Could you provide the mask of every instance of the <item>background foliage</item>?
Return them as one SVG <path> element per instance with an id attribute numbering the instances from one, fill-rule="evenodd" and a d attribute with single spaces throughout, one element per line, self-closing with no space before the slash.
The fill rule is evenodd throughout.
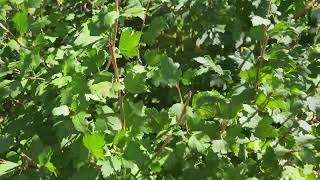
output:
<path id="1" fill-rule="evenodd" d="M 320 12 L 319 3 L 314 0 L 122 0 L 118 12 L 114 0 L 0 0 L 0 158 L 0 178 L 17 179 L 211 179 L 314 179 L 319 178 L 320 150 L 320 75 Z M 115 46 L 116 57 L 121 76 L 117 81 L 111 61 L 110 38 L 114 32 L 114 24 L 119 24 Z M 119 113 L 125 116 L 125 128 L 119 119 Z M 119 105 L 123 102 L 124 112 L 119 111 Z M 118 100 L 120 91 L 124 100 Z"/>

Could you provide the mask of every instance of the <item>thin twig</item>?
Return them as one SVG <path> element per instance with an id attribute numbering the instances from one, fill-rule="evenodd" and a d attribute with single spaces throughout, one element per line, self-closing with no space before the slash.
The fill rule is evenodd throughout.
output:
<path id="1" fill-rule="evenodd" d="M 37 168 L 35 169 L 39 169 L 40 166 L 37 164 L 37 162 L 32 159 L 27 155 L 25 153 L 21 152 L 21 157 L 25 159 L 26 161 L 32 165 L 32 167 Z"/>
<path id="2" fill-rule="evenodd" d="M 111 63 L 113 66 L 115 76 L 117 84 L 118 83 L 120 83 L 120 74 L 119 69 L 117 65 L 116 54 L 115 50 L 116 48 L 116 38 L 118 30 L 118 18 L 116 18 L 115 21 L 113 29 L 113 32 L 110 33 L 109 38 L 109 42 L 108 47 L 109 45 L 109 50 L 111 57 Z M 123 94 L 122 90 L 119 90 L 118 93 L 118 98 L 120 113 L 119 117 L 120 119 L 122 129 L 125 129 L 125 124 L 124 105 L 124 101 Z M 119 0 L 115 0 L 116 11 L 119 12 Z"/>
<path id="3" fill-rule="evenodd" d="M 148 10 L 149 12 L 150 1 L 152 0 L 148 0 L 146 6 L 145 11 L 145 15 L 142 21 L 143 21 L 141 26 L 140 30 L 142 33 L 145 27 L 145 23 L 147 15 Z M 138 47 L 139 51 L 138 56 L 137 58 L 139 63 L 142 64 L 141 57 L 141 52 L 140 54 L 141 50 L 140 52 L 141 47 L 141 43 L 139 43 Z"/>
<path id="4" fill-rule="evenodd" d="M 245 121 L 242 123 L 240 123 L 241 126 L 248 122 L 256 115 L 260 112 L 263 111 L 268 104 L 271 98 L 272 94 L 272 92 L 268 94 L 265 100 L 260 107 L 258 107 L 254 113 Z"/>
<path id="5" fill-rule="evenodd" d="M 186 115 L 188 106 L 191 100 L 192 96 L 192 92 L 190 91 L 189 90 L 188 98 L 185 104 L 184 105 L 183 109 L 179 116 L 177 117 L 176 122 L 178 126 L 181 122 L 184 116 Z"/>
<path id="6" fill-rule="evenodd" d="M 38 80 L 45 81 L 45 79 L 44 78 L 36 77 L 25 77 L 26 79 L 31 80 Z"/>
<path id="7" fill-rule="evenodd" d="M 0 24 L 0 28 L 2 29 L 10 35 L 8 36 L 11 36 L 11 38 L 15 39 L 16 39 L 15 35 L 5 26 L 1 23 Z M 21 43 L 17 40 L 16 42 L 21 46 L 27 49 L 31 49 L 25 46 L 25 45 Z M 7 37 L 9 38 L 10 40 L 10 37 Z"/>
<path id="8" fill-rule="evenodd" d="M 267 28 L 268 27 L 264 26 L 264 37 L 261 48 L 260 56 L 258 57 L 258 61 L 256 67 L 256 88 L 255 86 L 257 93 L 260 85 L 260 77 L 261 65 L 264 60 L 265 50 L 266 52 L 266 47 L 268 43 L 268 39 Z"/>
<path id="9" fill-rule="evenodd" d="M 263 25 L 263 39 L 261 43 L 261 47 L 260 56 L 258 57 L 258 61 L 256 67 L 256 81 L 255 86 L 256 92 L 258 92 L 260 84 L 260 77 L 261 65 L 264 60 L 265 53 L 266 51 L 266 46 L 267 48 L 269 38 L 267 30 L 267 26 L 265 25 Z M 269 15 L 271 7 L 271 0 L 269 2 L 268 12 L 267 13 L 267 17 L 269 17 Z"/>
<path id="10" fill-rule="evenodd" d="M 12 34 L 14 33 L 11 33 L 11 31 L 9 31 L 9 29 L 5 27 L 2 23 L 0 23 L 0 27 L 11 36 L 14 37 L 16 37 Z"/>
<path id="11" fill-rule="evenodd" d="M 183 100 L 180 88 L 178 84 L 176 84 L 176 88 L 178 93 L 181 104 L 183 104 Z"/>
<path id="12" fill-rule="evenodd" d="M 150 160 L 146 162 L 143 166 L 144 167 L 148 166 L 163 150 L 174 138 L 175 137 L 171 134 L 165 139 L 157 152 L 152 156 Z M 189 91 L 188 98 L 185 104 L 184 105 L 183 109 L 180 114 L 177 118 L 176 123 L 177 121 L 176 125 L 179 125 L 181 121 L 185 115 L 187 111 L 187 108 L 190 102 L 191 102 L 192 97 L 192 93 L 193 92 Z M 140 173 L 142 168 L 141 168 L 135 173 L 134 177 L 135 177 Z"/>
<path id="13" fill-rule="evenodd" d="M 187 112 L 187 108 L 191 100 L 192 96 L 192 92 L 190 90 L 189 93 L 188 98 L 179 116 L 177 116 L 176 123 L 176 125 L 179 125 L 186 114 Z M 174 138 L 173 135 L 169 135 L 164 141 L 162 145 L 159 149 L 156 154 L 159 154 Z"/>

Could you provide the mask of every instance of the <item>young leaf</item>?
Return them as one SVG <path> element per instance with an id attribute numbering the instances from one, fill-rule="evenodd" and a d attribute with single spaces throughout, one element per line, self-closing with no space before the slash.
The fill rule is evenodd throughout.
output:
<path id="1" fill-rule="evenodd" d="M 139 54 L 138 50 L 138 46 L 140 39 L 142 33 L 136 31 L 131 28 L 125 28 L 122 32 L 120 38 L 119 48 L 121 53 L 122 54 L 124 55 L 126 59 L 128 59 L 136 56 Z"/>
<path id="2" fill-rule="evenodd" d="M 83 138 L 83 143 L 84 145 L 89 151 L 91 153 L 98 159 L 103 159 L 104 157 L 104 151 L 103 146 L 104 148 L 105 142 L 104 137 L 100 134 L 94 133 L 96 134 L 85 134 Z"/>
<path id="3" fill-rule="evenodd" d="M 21 33 L 19 34 L 22 34 L 28 31 L 29 27 L 28 18 L 26 10 L 22 10 L 18 12 L 17 12 L 13 18 L 12 19 L 12 20 L 14 23 L 15 28 Z"/>

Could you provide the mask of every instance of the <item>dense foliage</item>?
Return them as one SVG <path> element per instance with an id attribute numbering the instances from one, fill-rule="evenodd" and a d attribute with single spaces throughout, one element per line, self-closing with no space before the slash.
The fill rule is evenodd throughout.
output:
<path id="1" fill-rule="evenodd" d="M 119 1 L 110 0 L 0 0 L 0 178 L 17 179 L 227 179 L 318 179 L 320 170 L 320 6 L 316 0 L 125 0 Z"/>

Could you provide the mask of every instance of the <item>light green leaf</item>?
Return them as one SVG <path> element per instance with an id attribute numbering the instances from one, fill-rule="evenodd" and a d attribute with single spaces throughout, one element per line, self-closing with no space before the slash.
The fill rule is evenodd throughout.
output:
<path id="1" fill-rule="evenodd" d="M 91 85 L 90 88 L 92 94 L 97 96 L 102 100 L 104 100 L 108 97 L 113 98 L 117 97 L 116 91 L 114 89 L 114 85 L 110 82 L 106 81 Z"/>
<path id="2" fill-rule="evenodd" d="M 69 107 L 65 105 L 62 105 L 62 106 L 54 108 L 52 111 L 52 113 L 54 116 L 58 116 L 62 115 L 64 116 L 68 116 L 70 112 L 69 109 Z"/>
<path id="3" fill-rule="evenodd" d="M 0 160 L 0 177 L 9 173 L 13 172 L 15 168 L 16 168 L 20 165 L 17 163 L 15 163 L 10 161 Z"/>
<path id="4" fill-rule="evenodd" d="M 227 149 L 227 142 L 223 140 L 213 140 L 212 143 L 212 150 L 215 152 L 219 153 L 219 152 L 223 154 L 226 154 L 228 152 Z"/>
<path id="5" fill-rule="evenodd" d="M 189 138 L 188 142 L 188 146 L 191 148 L 196 150 L 201 153 L 204 153 L 210 145 L 210 143 L 209 145 L 210 140 L 209 136 L 206 135 L 201 132 L 194 132 L 194 134 Z"/>
<path id="6" fill-rule="evenodd" d="M 132 7 L 127 9 L 121 14 L 122 16 L 131 18 L 134 17 L 138 17 L 143 20 L 145 19 L 145 8 L 144 8 L 140 6 L 134 6 Z"/>
<path id="7" fill-rule="evenodd" d="M 103 146 L 104 148 L 105 142 L 104 138 L 101 134 L 97 134 L 97 133 L 95 134 L 85 134 L 83 138 L 83 143 L 84 145 L 89 151 L 91 153 L 98 159 L 103 159 L 104 157 L 104 151 Z"/>
<path id="8" fill-rule="evenodd" d="M 185 104 L 177 103 L 173 105 L 169 110 L 170 115 L 174 116 L 175 117 L 179 117 L 183 109 L 184 105 Z M 187 111 L 184 117 L 183 122 L 179 122 L 182 124 L 184 123 L 184 119 L 187 118 L 193 118 L 194 116 L 193 112 L 191 107 L 187 106 Z"/>
<path id="9" fill-rule="evenodd" d="M 110 161 L 108 160 L 104 161 L 98 161 L 97 164 L 99 166 L 101 166 L 101 171 L 104 178 L 108 178 L 110 175 L 114 174 L 114 170 Z"/>
<path id="10" fill-rule="evenodd" d="M 210 56 L 207 55 L 203 57 L 198 57 L 194 58 L 194 60 L 203 65 L 198 72 L 198 75 L 200 75 L 208 71 L 208 70 L 212 70 L 219 74 L 219 75 L 223 75 L 224 74 L 223 70 L 220 65 L 216 65 L 213 61 Z"/>
<path id="11" fill-rule="evenodd" d="M 287 106 L 286 103 L 282 100 L 274 99 L 276 100 L 270 100 L 266 107 L 267 108 L 273 109 L 277 108 L 285 110 L 286 108 L 287 110 Z"/>
<path id="12" fill-rule="evenodd" d="M 29 27 L 28 19 L 27 14 L 28 13 L 24 10 L 17 12 L 13 18 L 12 21 L 14 22 L 14 26 L 20 33 L 21 34 L 22 34 L 28 31 Z"/>
<path id="13" fill-rule="evenodd" d="M 60 77 L 56 79 L 54 79 L 51 83 L 59 88 L 60 88 L 66 85 L 70 82 L 72 81 L 72 77 L 70 76 L 64 76 Z"/>
<path id="14" fill-rule="evenodd" d="M 120 51 L 125 57 L 127 59 L 131 58 L 138 55 L 139 54 L 138 49 L 138 47 L 140 39 L 142 33 L 140 32 L 135 31 L 131 28 L 125 28 L 122 32 L 121 34 L 119 46 Z"/>
<path id="15" fill-rule="evenodd" d="M 113 167 L 114 170 L 119 172 L 121 169 L 121 160 L 116 156 L 111 156 L 111 160 Z"/>
<path id="16" fill-rule="evenodd" d="M 83 28 L 80 33 L 76 38 L 74 42 L 75 45 L 78 46 L 86 46 L 93 43 L 97 41 L 102 38 L 99 36 L 92 36 L 91 37 L 90 32 L 88 28 L 88 26 L 89 25 L 85 24 L 84 23 Z"/>
<path id="17" fill-rule="evenodd" d="M 56 168 L 51 161 L 51 158 L 53 154 L 51 147 L 48 147 L 44 148 L 42 152 L 38 157 L 39 165 L 42 166 L 46 167 L 49 171 L 55 174 L 56 177 L 57 175 Z"/>
<path id="18" fill-rule="evenodd" d="M 87 132 L 88 121 L 85 119 L 92 116 L 91 115 L 86 113 L 87 112 L 81 111 L 83 112 L 80 112 L 74 116 L 73 115 L 72 121 L 76 130 L 84 133 Z"/>
<path id="19" fill-rule="evenodd" d="M 315 112 L 319 112 L 320 110 L 320 96 L 310 96 L 312 97 L 308 97 L 306 101 L 306 103 L 311 111 Z"/>
<path id="20" fill-rule="evenodd" d="M 119 13 L 116 11 L 110 11 L 112 12 L 108 12 L 104 17 L 104 21 L 105 25 L 109 26 L 107 27 L 112 27 L 112 26 L 115 22 L 115 20 L 119 17 Z"/>
<path id="21" fill-rule="evenodd" d="M 251 19 L 252 25 L 255 26 L 263 25 L 267 26 L 272 23 L 271 22 L 269 19 L 267 19 L 263 18 L 259 16 L 254 15 Z"/>

